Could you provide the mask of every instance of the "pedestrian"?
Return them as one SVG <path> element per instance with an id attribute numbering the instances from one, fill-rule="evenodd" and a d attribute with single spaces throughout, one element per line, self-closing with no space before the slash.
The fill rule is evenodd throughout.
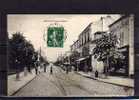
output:
<path id="1" fill-rule="evenodd" d="M 41 68 L 42 67 L 38 66 L 38 71 L 40 75 L 41 72 Z"/>
<path id="2" fill-rule="evenodd" d="M 53 69 L 51 64 L 50 70 L 50 74 L 53 74 Z"/>
<path id="3" fill-rule="evenodd" d="M 98 71 L 96 69 L 95 74 L 96 79 L 98 76 Z"/>
<path id="4" fill-rule="evenodd" d="M 45 63 L 43 64 L 44 68 L 44 72 L 46 72 L 46 64 Z"/>
<path id="5" fill-rule="evenodd" d="M 35 70 L 36 76 L 38 73 L 38 69 L 36 65 Z"/>

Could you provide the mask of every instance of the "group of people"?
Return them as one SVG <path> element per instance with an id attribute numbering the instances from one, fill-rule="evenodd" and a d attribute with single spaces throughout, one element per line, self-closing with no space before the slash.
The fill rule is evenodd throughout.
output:
<path id="1" fill-rule="evenodd" d="M 46 72 L 46 67 L 47 67 L 45 63 L 39 65 L 38 64 L 34 64 L 37 65 L 35 67 L 35 71 L 36 75 L 40 74 L 41 73 L 41 69 L 44 68 L 44 72 Z M 53 66 L 54 65 L 50 64 L 50 74 L 53 74 Z"/>
<path id="2" fill-rule="evenodd" d="M 45 73 L 48 68 L 46 70 L 47 65 L 45 63 L 43 64 L 36 64 L 35 69 L 36 75 L 41 73 L 42 67 L 44 70 Z M 51 63 L 49 65 L 50 69 L 50 73 L 52 76 L 53 72 L 53 64 Z M 67 75 L 69 72 L 69 66 L 66 66 L 66 71 L 65 69 Z"/>

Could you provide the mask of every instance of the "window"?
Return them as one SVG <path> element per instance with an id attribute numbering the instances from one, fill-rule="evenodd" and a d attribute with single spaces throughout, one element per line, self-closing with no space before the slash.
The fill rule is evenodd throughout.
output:
<path id="1" fill-rule="evenodd" d="M 88 36 L 89 34 L 87 32 L 86 37 L 86 42 L 88 42 Z"/>
<path id="2" fill-rule="evenodd" d="M 88 32 L 88 42 L 90 39 L 90 37 L 89 39 L 90 35 Z"/>
<path id="3" fill-rule="evenodd" d="M 82 46 L 83 44 L 83 35 L 82 37 Z"/>
<path id="4" fill-rule="evenodd" d="M 84 35 L 84 43 L 86 43 L 86 32 Z"/>
<path id="5" fill-rule="evenodd" d="M 80 45 L 79 39 L 78 42 L 78 49 Z"/>
<path id="6" fill-rule="evenodd" d="M 120 46 L 123 46 L 124 44 L 124 32 L 121 32 L 120 35 Z"/>
<path id="7" fill-rule="evenodd" d="M 81 39 L 79 37 L 79 48 L 81 45 Z"/>
<path id="8" fill-rule="evenodd" d="M 84 33 L 82 37 L 83 39 L 83 45 L 85 41 L 84 35 Z"/>
<path id="9" fill-rule="evenodd" d="M 87 42 L 87 38 L 86 40 L 87 35 L 86 32 L 84 37 L 85 39 L 85 44 Z"/>

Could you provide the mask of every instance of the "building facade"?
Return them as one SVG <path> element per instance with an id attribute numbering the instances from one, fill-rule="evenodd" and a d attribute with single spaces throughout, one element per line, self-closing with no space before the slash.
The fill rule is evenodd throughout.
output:
<path id="1" fill-rule="evenodd" d="M 113 22 L 113 23 L 109 25 L 109 32 L 102 32 L 100 27 L 95 28 L 95 26 L 91 23 L 82 31 L 78 37 L 77 41 L 72 44 L 71 47 L 71 52 L 76 51 L 80 54 L 76 60 L 76 64 L 78 68 L 78 70 L 87 71 L 96 71 L 96 70 L 101 73 L 103 73 L 104 69 L 104 65 L 105 66 L 103 62 L 97 61 L 94 57 L 92 53 L 94 51 L 92 51 L 96 45 L 94 41 L 101 38 L 102 34 L 109 33 L 116 34 L 118 39 L 118 41 L 117 45 L 118 49 L 125 57 L 125 61 L 124 65 L 122 65 L 125 71 L 124 72 L 125 75 L 134 75 L 134 16 L 132 15 L 128 15 L 126 16 L 122 16 L 117 20 Z"/>
<path id="2" fill-rule="evenodd" d="M 116 34 L 118 39 L 118 45 L 117 45 L 119 49 L 119 51 L 121 51 L 126 57 L 125 72 L 128 75 L 134 75 L 134 15 L 125 15 L 127 16 L 123 16 L 110 25 L 109 26 L 109 30 L 112 34 Z"/>
<path id="3" fill-rule="evenodd" d="M 90 23 L 80 34 L 78 38 L 79 42 L 79 45 L 78 50 L 80 53 L 80 57 L 77 61 L 76 59 L 77 62 L 78 70 L 81 70 L 87 72 L 92 70 L 91 61 L 90 49 L 91 39 L 91 29 L 92 23 Z"/>
<path id="4" fill-rule="evenodd" d="M 80 55 L 76 61 L 76 65 L 78 69 L 79 70 L 86 71 L 84 72 L 92 71 L 96 68 L 96 64 L 97 66 L 101 64 L 96 61 L 98 60 L 95 60 L 93 54 L 92 56 L 92 51 L 95 46 L 95 44 L 91 42 L 95 39 L 95 36 L 97 35 L 94 35 L 95 33 L 96 32 L 101 29 L 98 29 L 100 28 L 94 29 L 94 26 L 91 22 L 80 34 L 78 37 L 78 40 L 71 45 L 71 51 L 74 52 L 72 51 L 77 51 Z"/>

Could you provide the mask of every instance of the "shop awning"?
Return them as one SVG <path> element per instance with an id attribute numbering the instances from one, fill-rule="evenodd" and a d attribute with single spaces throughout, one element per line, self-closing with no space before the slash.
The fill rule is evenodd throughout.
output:
<path id="1" fill-rule="evenodd" d="M 81 58 L 75 61 L 81 61 L 87 58 Z"/>
<path id="2" fill-rule="evenodd" d="M 88 55 L 87 57 L 83 57 L 75 61 L 81 61 L 86 59 L 90 57 Z"/>
<path id="3" fill-rule="evenodd" d="M 71 63 L 64 63 L 65 65 L 69 65 Z"/>

